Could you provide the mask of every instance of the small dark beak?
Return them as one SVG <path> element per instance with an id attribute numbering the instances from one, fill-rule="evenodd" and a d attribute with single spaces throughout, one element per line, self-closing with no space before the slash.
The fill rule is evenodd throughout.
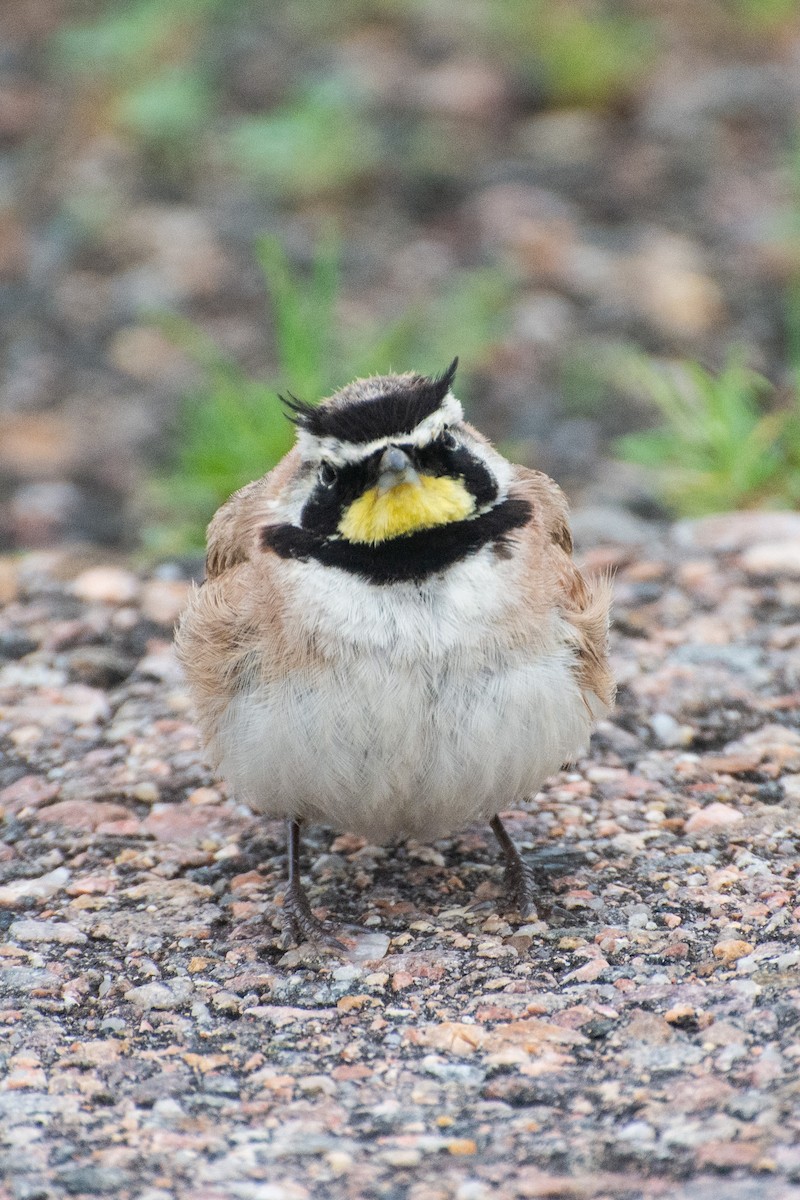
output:
<path id="1" fill-rule="evenodd" d="M 384 494 L 400 484 L 406 483 L 415 484 L 419 482 L 419 476 L 409 456 L 403 450 L 396 446 L 389 446 L 380 458 L 377 490 L 379 495 Z"/>

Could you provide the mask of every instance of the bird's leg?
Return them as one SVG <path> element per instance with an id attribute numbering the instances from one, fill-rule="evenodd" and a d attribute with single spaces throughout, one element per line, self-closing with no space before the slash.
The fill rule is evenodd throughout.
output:
<path id="1" fill-rule="evenodd" d="M 283 909 L 286 916 L 287 933 L 299 943 L 306 941 L 317 943 L 323 942 L 342 951 L 346 949 L 325 927 L 323 923 L 313 913 L 300 877 L 300 820 L 287 818 L 288 885 L 284 897 Z"/>
<path id="2" fill-rule="evenodd" d="M 489 823 L 504 853 L 506 861 L 505 872 L 506 896 L 510 906 L 517 909 L 523 918 L 537 916 L 535 897 L 538 890 L 536 873 L 523 859 L 500 819 L 498 814 Z"/>

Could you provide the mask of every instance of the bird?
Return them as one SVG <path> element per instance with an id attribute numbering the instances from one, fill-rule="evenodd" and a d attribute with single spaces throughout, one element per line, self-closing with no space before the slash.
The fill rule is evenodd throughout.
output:
<path id="1" fill-rule="evenodd" d="M 218 509 L 207 530 L 206 579 L 194 588 L 176 634 L 176 644 L 208 755 L 238 801 L 287 826 L 288 877 L 283 899 L 285 938 L 342 948 L 342 941 L 312 910 L 301 876 L 301 825 L 309 821 L 383 845 L 405 838 L 428 842 L 481 822 L 488 822 L 505 854 L 506 903 L 524 919 L 536 913 L 537 873 L 521 856 L 499 814 L 538 792 L 547 778 L 585 751 L 593 724 L 611 708 L 615 691 L 606 653 L 611 589 L 608 577 L 585 578 L 573 561 L 566 497 L 547 474 L 509 462 L 466 418 L 453 389 L 457 358 L 438 376 L 410 372 L 362 377 L 315 403 L 282 396 L 296 429 L 295 445 L 269 473 L 237 491 Z"/>

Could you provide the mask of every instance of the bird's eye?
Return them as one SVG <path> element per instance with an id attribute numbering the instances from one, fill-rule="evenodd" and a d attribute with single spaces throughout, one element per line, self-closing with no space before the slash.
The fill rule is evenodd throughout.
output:
<path id="1" fill-rule="evenodd" d="M 320 483 L 326 487 L 331 487 L 336 481 L 338 474 L 337 470 L 329 463 L 323 462 L 319 468 L 318 477 Z"/>
<path id="2" fill-rule="evenodd" d="M 455 449 L 458 444 L 456 437 L 447 427 L 441 435 L 440 440 L 445 447 L 449 449 Z"/>

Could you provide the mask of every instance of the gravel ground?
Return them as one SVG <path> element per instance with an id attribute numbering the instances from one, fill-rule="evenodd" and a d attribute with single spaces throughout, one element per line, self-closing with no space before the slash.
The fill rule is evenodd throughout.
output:
<path id="1" fill-rule="evenodd" d="M 207 772 L 170 645 L 170 628 L 188 586 L 175 568 L 143 580 L 130 569 L 68 551 L 0 561 L 0 797 L 6 838 L 0 857 L 3 1200 L 105 1195 L 142 1200 L 303 1200 L 308 1197 L 467 1200 L 521 1197 L 776 1200 L 800 1195 L 799 899 L 796 874 L 800 780 L 800 516 L 745 514 L 662 529 L 645 545 L 595 547 L 585 560 L 618 571 L 613 656 L 620 684 L 619 707 L 597 733 L 590 756 L 508 817 L 509 826 L 548 879 L 542 920 L 516 927 L 495 912 L 502 874 L 491 836 L 481 827 L 428 846 L 375 847 L 316 828 L 307 840 L 312 903 L 367 930 L 347 959 L 280 947 L 283 831 L 236 806 Z"/>

